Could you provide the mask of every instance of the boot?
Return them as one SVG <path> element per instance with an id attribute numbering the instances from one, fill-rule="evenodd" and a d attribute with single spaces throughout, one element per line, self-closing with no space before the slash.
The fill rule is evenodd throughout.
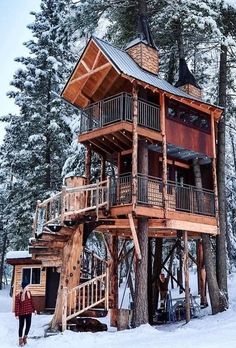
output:
<path id="1" fill-rule="evenodd" d="M 19 338 L 19 346 L 22 347 L 24 346 L 24 339 L 23 338 Z"/>
<path id="2" fill-rule="evenodd" d="M 23 343 L 24 345 L 27 344 L 27 336 L 24 336 L 23 339 Z"/>

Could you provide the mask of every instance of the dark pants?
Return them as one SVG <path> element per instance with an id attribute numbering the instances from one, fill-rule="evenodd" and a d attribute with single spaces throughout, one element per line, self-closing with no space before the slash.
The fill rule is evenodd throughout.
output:
<path id="1" fill-rule="evenodd" d="M 24 336 L 27 336 L 30 329 L 31 323 L 32 314 L 27 314 L 29 315 L 20 315 L 19 318 L 19 331 L 18 331 L 20 339 L 22 336 L 23 338 L 23 332 L 24 324 L 26 325 L 25 328 Z"/>

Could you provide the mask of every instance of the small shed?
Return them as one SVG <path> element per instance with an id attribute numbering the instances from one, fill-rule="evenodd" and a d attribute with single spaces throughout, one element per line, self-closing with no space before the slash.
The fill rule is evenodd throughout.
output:
<path id="1" fill-rule="evenodd" d="M 12 277 L 12 282 L 13 305 L 12 309 L 14 310 L 15 296 L 20 292 L 21 286 L 22 281 L 27 281 L 29 284 L 33 299 L 37 312 L 51 311 L 55 309 L 56 300 L 59 281 L 60 275 L 60 269 L 57 267 L 46 267 L 42 265 L 42 261 L 35 259 L 33 259 L 31 254 L 27 251 L 9 251 L 6 256 L 6 262 L 14 267 Z"/>

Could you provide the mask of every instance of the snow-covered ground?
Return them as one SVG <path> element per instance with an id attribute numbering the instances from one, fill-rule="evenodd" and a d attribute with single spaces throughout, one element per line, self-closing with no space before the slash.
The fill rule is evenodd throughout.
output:
<path id="1" fill-rule="evenodd" d="M 229 280 L 230 309 L 226 312 L 213 316 L 206 316 L 199 319 L 195 319 L 186 325 L 182 323 L 153 327 L 146 325 L 140 327 L 136 329 L 117 332 L 85 333 L 76 333 L 67 331 L 63 334 L 55 336 L 44 338 L 44 327 L 50 320 L 51 316 L 42 315 L 34 316 L 28 346 L 34 348 L 84 348 L 144 348 L 154 348 L 156 347 L 167 348 L 171 347 L 176 348 L 236 348 L 236 275 Z M 18 323 L 11 311 L 11 299 L 9 298 L 7 290 L 0 291 L 0 348 L 9 348 L 16 347 L 17 343 L 17 327 Z"/>

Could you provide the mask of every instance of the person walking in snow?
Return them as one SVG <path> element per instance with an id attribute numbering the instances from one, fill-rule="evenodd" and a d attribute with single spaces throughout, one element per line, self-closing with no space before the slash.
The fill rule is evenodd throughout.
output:
<path id="1" fill-rule="evenodd" d="M 24 346 L 27 342 L 27 338 L 30 328 L 32 315 L 33 311 L 36 315 L 37 313 L 34 306 L 31 293 L 29 289 L 29 285 L 28 283 L 23 281 L 21 285 L 22 288 L 20 292 L 15 298 L 15 315 L 18 320 L 19 318 L 19 328 L 18 332 L 19 336 L 19 346 Z M 24 335 L 23 334 L 23 329 L 24 331 Z M 24 330 L 24 326 L 25 326 L 25 330 Z"/>

